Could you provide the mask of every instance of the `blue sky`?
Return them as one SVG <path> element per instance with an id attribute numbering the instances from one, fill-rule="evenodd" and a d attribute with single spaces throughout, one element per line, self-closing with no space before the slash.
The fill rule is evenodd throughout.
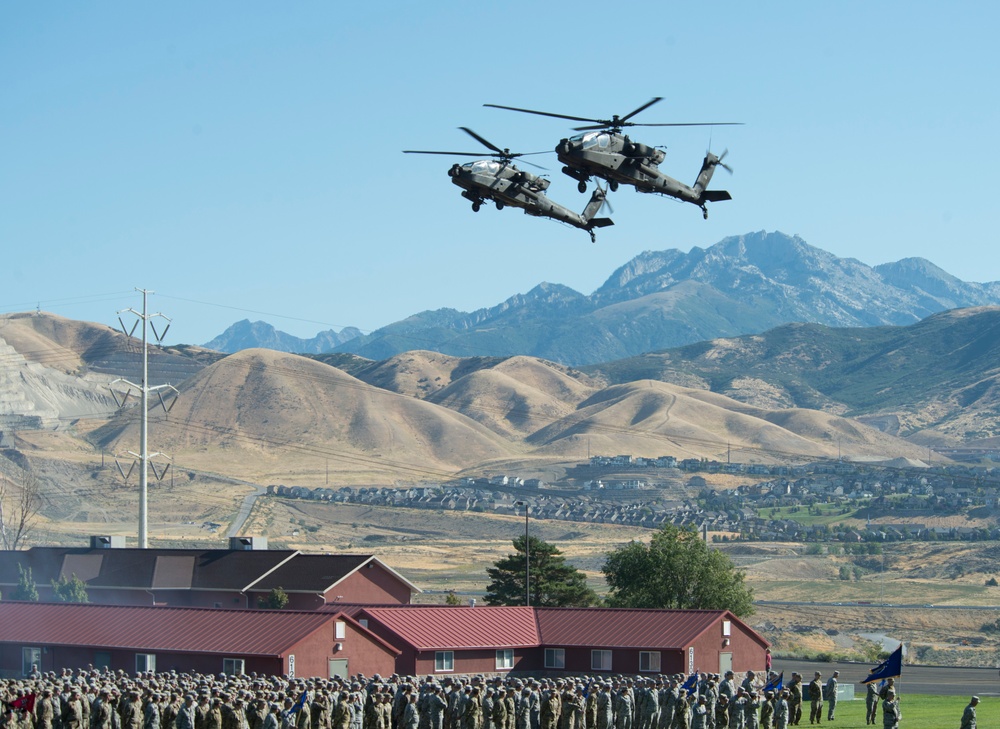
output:
<path id="1" fill-rule="evenodd" d="M 204 343 L 241 318 L 262 319 L 298 337 L 350 325 L 368 331 L 428 308 L 485 308 L 547 280 L 590 293 L 617 267 L 644 250 L 706 248 L 727 236 L 765 229 L 800 235 L 811 245 L 873 265 L 910 256 L 924 257 L 966 281 L 1000 281 L 1000 255 L 996 251 L 998 184 L 997 5 L 993 3 L 861 2 L 513 2 L 436 2 L 4 3 L 0 8 L 0 313 L 41 308 L 71 318 L 114 324 L 116 310 L 141 304 L 134 286 L 155 290 L 149 306 L 173 318 L 169 342 Z M 734 201 L 712 205 L 706 222 L 695 207 L 621 188 L 613 197 L 615 227 L 600 231 L 595 246 L 582 231 L 487 205 L 476 215 L 446 175 L 450 158 L 400 154 L 403 149 L 476 149 L 456 127 L 468 126 L 499 146 L 519 151 L 550 150 L 572 123 L 482 107 L 489 102 L 595 118 L 627 113 L 655 95 L 666 99 L 636 118 L 636 122 L 743 121 L 743 127 L 633 130 L 634 139 L 669 148 L 661 170 L 690 184 L 710 141 L 715 152 L 728 147 L 735 175 L 717 174 L 713 186 L 731 190 Z M 550 168 L 550 197 L 580 211 L 586 202 L 552 156 L 532 159 Z"/>

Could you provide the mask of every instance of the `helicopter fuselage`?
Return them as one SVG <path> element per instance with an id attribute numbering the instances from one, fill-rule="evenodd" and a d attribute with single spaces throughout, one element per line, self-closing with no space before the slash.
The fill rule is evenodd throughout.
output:
<path id="1" fill-rule="evenodd" d="M 462 196 L 472 202 L 474 210 L 478 212 L 482 203 L 487 200 L 493 201 L 499 210 L 506 206 L 523 209 L 526 214 L 538 217 L 548 217 L 585 230 L 590 230 L 595 226 L 589 218 L 552 201 L 545 193 L 549 185 L 549 180 L 518 169 L 515 165 L 491 160 L 478 160 L 470 163 L 453 165 L 448 173 L 453 183 L 463 189 Z"/>
<path id="2" fill-rule="evenodd" d="M 706 156 L 695 184 L 689 186 L 661 172 L 658 166 L 666 157 L 662 150 L 632 141 L 628 136 L 604 131 L 592 131 L 559 141 L 555 150 L 559 160 L 565 165 L 563 172 L 578 181 L 581 192 L 586 191 L 586 184 L 592 176 L 606 180 L 614 191 L 620 183 L 630 185 L 640 192 L 666 195 L 704 208 L 704 202 L 732 199 L 726 191 L 705 191 L 715 169 L 721 159 L 710 153 Z"/>

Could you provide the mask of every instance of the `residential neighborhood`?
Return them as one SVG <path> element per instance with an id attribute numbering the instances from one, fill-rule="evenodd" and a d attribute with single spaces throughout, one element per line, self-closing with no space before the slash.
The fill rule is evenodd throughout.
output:
<path id="1" fill-rule="evenodd" d="M 373 487 L 311 488 L 303 486 L 270 485 L 267 490 L 269 496 L 374 506 L 488 513 L 523 516 L 525 507 L 532 518 L 658 528 L 664 525 L 691 526 L 717 540 L 818 541 L 977 540 L 1000 538 L 1000 527 L 927 525 L 921 521 L 983 507 L 994 508 L 1000 498 L 1000 469 L 956 464 L 928 467 L 874 465 L 844 461 L 824 461 L 807 464 L 750 464 L 667 457 L 647 458 L 621 455 L 595 456 L 576 470 L 591 477 L 555 484 L 509 474 L 411 486 L 406 488 Z M 746 477 L 746 482 L 731 489 L 710 486 L 712 473 Z"/>

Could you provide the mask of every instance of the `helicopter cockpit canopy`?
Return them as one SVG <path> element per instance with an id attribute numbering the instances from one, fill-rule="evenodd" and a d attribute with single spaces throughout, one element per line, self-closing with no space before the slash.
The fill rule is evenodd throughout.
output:
<path id="1" fill-rule="evenodd" d="M 581 143 L 583 151 L 595 148 L 602 149 L 607 149 L 610 145 L 610 136 L 605 132 L 596 132 L 592 131 L 569 138 L 571 142 Z"/>
<path id="2" fill-rule="evenodd" d="M 470 164 L 469 167 L 473 174 L 477 174 L 491 176 L 495 176 L 499 174 L 501 169 L 500 165 L 501 164 L 494 160 L 478 160 Z"/>

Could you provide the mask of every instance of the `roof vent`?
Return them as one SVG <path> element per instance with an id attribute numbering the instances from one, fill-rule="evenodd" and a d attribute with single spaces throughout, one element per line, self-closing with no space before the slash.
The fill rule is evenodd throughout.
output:
<path id="1" fill-rule="evenodd" d="M 90 549 L 96 549 L 126 548 L 125 536 L 93 535 L 90 538 Z"/>
<path id="2" fill-rule="evenodd" d="M 268 545 L 267 538 L 260 536 L 238 536 L 229 538 L 229 549 L 236 551 L 268 550 Z"/>

